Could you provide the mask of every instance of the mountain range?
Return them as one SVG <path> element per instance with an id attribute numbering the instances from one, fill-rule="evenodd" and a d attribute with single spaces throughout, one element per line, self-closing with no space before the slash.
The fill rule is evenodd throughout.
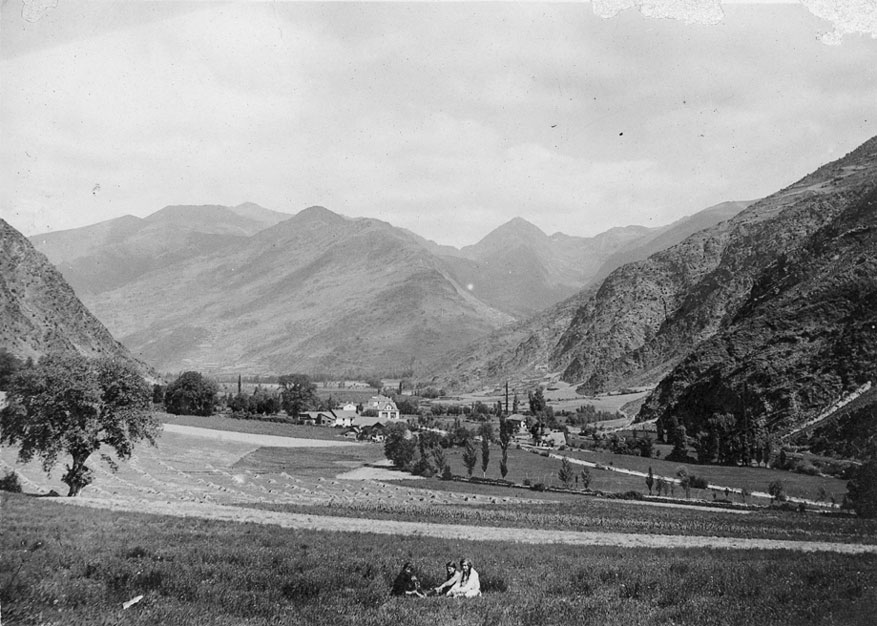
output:
<path id="1" fill-rule="evenodd" d="M 590 238 L 546 233 L 517 217 L 473 245 L 460 249 L 440 245 L 376 219 L 343 217 L 322 207 L 312 207 L 292 216 L 249 204 L 237 207 L 209 206 L 170 206 L 142 219 L 128 216 L 82 228 L 33 236 L 34 245 L 54 262 L 86 304 L 126 346 L 164 372 L 185 369 L 275 372 L 296 370 L 342 372 L 407 372 L 424 370 L 450 350 L 464 346 L 578 292 L 612 259 L 648 246 L 655 240 L 674 242 L 686 237 L 693 223 L 722 219 L 723 211 L 712 209 L 661 228 L 620 227 Z"/>

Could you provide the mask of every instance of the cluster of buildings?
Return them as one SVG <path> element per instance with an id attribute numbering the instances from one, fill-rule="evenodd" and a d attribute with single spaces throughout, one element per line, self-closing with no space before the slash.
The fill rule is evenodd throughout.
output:
<path id="1" fill-rule="evenodd" d="M 363 404 L 361 413 L 357 409 L 357 405 L 349 403 L 340 408 L 321 411 L 309 411 L 301 414 L 302 423 L 313 425 L 342 428 L 346 429 L 343 435 L 353 439 L 369 439 L 375 441 L 383 441 L 383 430 L 386 424 L 402 420 L 400 412 L 392 398 L 381 395 L 371 397 L 368 402 Z"/>
<path id="2" fill-rule="evenodd" d="M 301 414 L 300 419 L 304 424 L 345 429 L 343 436 L 347 438 L 380 442 L 384 440 L 383 430 L 391 423 L 403 421 L 399 409 L 392 399 L 383 395 L 374 396 L 358 410 L 357 404 L 349 403 L 340 408 L 320 411 L 309 411 Z M 559 447 L 566 443 L 565 433 L 548 429 L 543 426 L 534 432 L 525 415 L 514 414 L 506 418 L 512 427 L 513 438 L 518 441 L 524 441 L 543 447 Z"/>

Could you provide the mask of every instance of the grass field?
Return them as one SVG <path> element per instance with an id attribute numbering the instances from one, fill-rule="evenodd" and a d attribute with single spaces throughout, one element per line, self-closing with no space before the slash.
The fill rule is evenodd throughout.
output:
<path id="1" fill-rule="evenodd" d="M 219 415 L 209 416 L 199 416 L 173 415 L 165 413 L 157 413 L 160 422 L 166 423 L 247 433 L 337 441 L 341 440 L 342 429 L 292 424 L 254 419 L 238 419 Z"/>
<path id="2" fill-rule="evenodd" d="M 508 541 L 466 541 L 423 536 L 424 523 L 450 525 L 450 538 L 470 527 L 492 527 L 488 535 L 496 540 L 503 528 L 532 529 L 532 533 L 562 531 L 615 532 L 632 539 L 656 535 L 779 540 L 877 544 L 877 522 L 771 510 L 736 513 L 717 510 L 661 507 L 625 501 L 435 479 L 409 479 L 400 472 L 383 472 L 391 481 L 344 479 L 350 471 L 383 460 L 383 446 L 372 444 L 323 447 L 263 447 L 242 436 L 223 441 L 166 431 L 155 448 L 141 445 L 115 475 L 93 458 L 97 482 L 82 493 L 100 502 L 125 499 L 129 510 L 176 512 L 185 507 L 197 507 L 194 517 L 173 517 L 75 507 L 33 496 L 4 496 L 0 564 L 0 599 L 6 624 L 621 624 L 849 624 L 867 623 L 876 607 L 877 557 L 755 549 L 739 550 L 617 548 L 520 544 Z M 426 581 L 435 578 L 445 561 L 471 555 L 483 576 L 485 597 L 467 602 L 433 598 L 407 602 L 387 596 L 390 583 L 403 560 L 414 560 Z M 422 537 L 299 530 L 248 522 L 222 522 L 208 519 L 211 508 L 243 513 L 226 519 L 262 521 L 276 512 L 357 519 L 349 528 L 364 531 L 387 520 L 414 522 Z M 258 435 L 338 439 L 332 429 L 219 418 L 166 418 L 174 423 Z M 521 450 L 510 450 L 510 479 L 557 483 L 559 461 Z M 36 463 L 15 465 L 13 450 L 1 448 L 0 466 L 15 467 L 30 494 L 61 488 L 59 467 L 47 478 Z M 642 478 L 594 469 L 592 487 L 609 491 L 646 488 Z M 465 474 L 459 450 L 447 451 L 455 473 Z M 499 450 L 493 447 L 488 476 L 498 476 Z M 124 611 L 120 604 L 141 594 L 143 600 Z M 615 464 L 649 460 L 613 455 Z M 735 479 L 740 468 L 717 468 Z"/>
<path id="3" fill-rule="evenodd" d="M 710 484 L 738 488 L 745 487 L 751 492 L 767 492 L 768 486 L 773 480 L 783 480 L 788 495 L 815 500 L 821 487 L 840 502 L 846 492 L 846 481 L 829 477 L 809 476 L 781 470 L 684 464 L 689 473 L 706 478 Z M 561 486 L 558 476 L 560 461 L 553 458 L 547 458 L 526 450 L 510 448 L 507 479 L 516 482 L 527 480 L 533 483 L 541 482 L 547 485 Z M 646 473 L 651 466 L 655 475 L 673 477 L 682 463 L 604 452 L 596 452 L 568 449 L 561 452 L 551 452 L 594 463 Z M 643 477 L 605 470 L 590 468 L 591 489 L 608 492 L 622 492 L 630 490 L 649 493 Z M 446 455 L 455 474 L 465 475 L 467 471 L 463 462 L 461 449 L 447 450 Z M 501 452 L 495 445 L 491 449 L 487 478 L 501 478 L 499 463 Z M 712 499 L 712 490 L 692 489 L 692 498 Z M 748 497 L 746 501 L 766 503 L 769 499 Z M 482 477 L 480 459 L 473 475 Z M 675 488 L 675 494 L 680 497 L 684 494 L 681 489 Z M 734 501 L 742 501 L 741 496 L 733 496 Z M 719 490 L 718 497 L 724 497 L 724 493 Z M 580 471 L 579 467 L 574 467 L 576 472 Z"/>
<path id="4" fill-rule="evenodd" d="M 92 510 L 61 505 L 48 499 L 9 495 L 3 497 L 4 526 L 0 586 L 4 623 L 29 625 L 158 624 L 260 625 L 265 624 L 351 625 L 458 624 L 519 625 L 594 624 L 606 625 L 671 624 L 685 625 L 870 624 L 877 609 L 877 557 L 762 551 L 663 550 L 529 545 L 287 530 L 272 527 Z M 444 561 L 469 556 L 481 574 L 483 597 L 472 600 L 391 598 L 388 591 L 402 561 L 412 560 L 426 584 L 437 583 Z M 126 610 L 122 603 L 139 596 L 143 599 Z"/>

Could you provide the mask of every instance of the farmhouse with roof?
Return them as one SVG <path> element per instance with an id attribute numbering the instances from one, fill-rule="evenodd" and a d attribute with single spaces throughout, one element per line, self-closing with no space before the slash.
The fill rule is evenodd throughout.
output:
<path id="1" fill-rule="evenodd" d="M 400 413 L 394 401 L 390 398 L 382 395 L 378 395 L 369 399 L 368 403 L 364 406 L 364 410 L 371 410 L 376 412 L 379 419 L 383 419 L 396 420 L 400 418 Z"/>
<path id="2" fill-rule="evenodd" d="M 349 427 L 353 426 L 355 420 L 358 416 L 354 406 L 352 410 L 342 409 L 334 409 L 331 411 L 335 418 L 333 425 L 335 427 Z"/>

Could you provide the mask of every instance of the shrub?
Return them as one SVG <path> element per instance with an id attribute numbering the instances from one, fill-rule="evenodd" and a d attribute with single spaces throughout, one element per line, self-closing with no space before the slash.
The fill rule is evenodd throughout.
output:
<path id="1" fill-rule="evenodd" d="M 820 474 L 819 469 L 811 463 L 806 461 L 798 464 L 795 469 L 796 472 L 799 473 L 812 476 L 816 476 Z"/>
<path id="2" fill-rule="evenodd" d="M 695 475 L 691 475 L 689 479 L 689 483 L 692 488 L 703 489 L 707 489 L 709 486 L 707 479 Z"/>
<path id="3" fill-rule="evenodd" d="M 784 483 L 780 480 L 775 480 L 770 483 L 768 487 L 768 492 L 774 500 L 781 502 L 786 500 L 785 488 Z"/>
<path id="4" fill-rule="evenodd" d="M 19 477 L 15 471 L 9 471 L 0 481 L 0 490 L 15 493 L 22 493 L 22 486 Z"/>
<path id="5" fill-rule="evenodd" d="M 536 483 L 532 485 L 531 489 L 535 491 L 543 492 L 547 489 L 545 484 L 540 482 L 541 483 Z"/>
<path id="6" fill-rule="evenodd" d="M 629 490 L 620 495 L 622 498 L 628 500 L 643 500 L 644 497 L 642 493 L 634 490 Z"/>

